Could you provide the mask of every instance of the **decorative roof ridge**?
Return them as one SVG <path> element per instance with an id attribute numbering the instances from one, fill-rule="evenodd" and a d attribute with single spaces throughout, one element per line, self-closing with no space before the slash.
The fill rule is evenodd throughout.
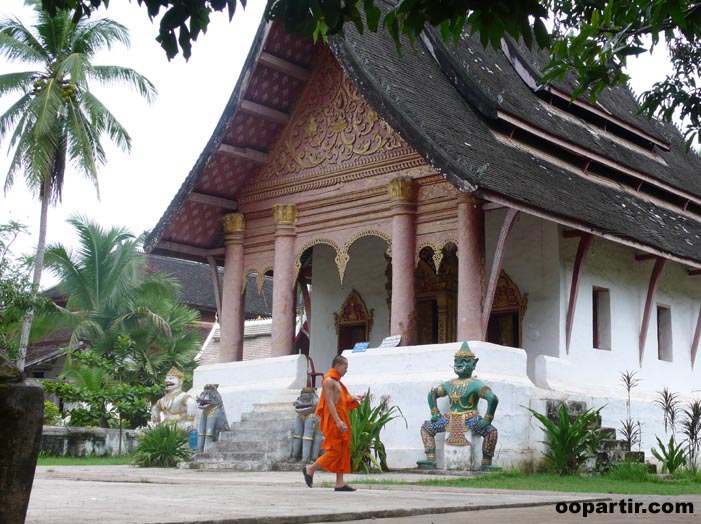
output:
<path id="1" fill-rule="evenodd" d="M 193 167 L 154 229 L 145 239 L 143 247 L 145 252 L 150 253 L 161 239 L 171 220 L 181 207 L 194 188 L 200 176 L 208 161 L 221 143 L 225 134 L 230 121 L 238 109 L 260 55 L 272 22 L 268 22 L 263 18 L 250 48 L 249 53 L 239 74 L 237 82 L 221 116 L 210 138 L 200 154 Z"/>

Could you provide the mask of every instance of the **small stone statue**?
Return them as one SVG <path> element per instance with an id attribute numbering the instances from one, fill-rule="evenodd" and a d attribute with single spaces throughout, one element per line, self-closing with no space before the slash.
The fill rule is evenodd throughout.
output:
<path id="1" fill-rule="evenodd" d="M 319 451 L 323 435 L 318 427 L 318 418 L 315 414 L 316 407 L 319 399 L 315 388 L 310 387 L 306 387 L 301 390 L 299 397 L 293 403 L 297 416 L 295 420 L 292 448 L 292 460 L 307 463 L 315 461 L 319 455 Z"/>
<path id="2" fill-rule="evenodd" d="M 427 459 L 416 462 L 422 468 L 436 468 L 435 434 L 448 431 L 446 443 L 455 446 L 470 445 L 464 434 L 465 429 L 471 430 L 473 434 L 483 437 L 481 471 L 490 470 L 498 436 L 497 430 L 491 423 L 498 404 L 498 397 L 480 380 L 471 376 L 477 364 L 478 360 L 469 348 L 466 341 L 454 355 L 454 371 L 459 377 L 432 388 L 428 396 L 428 404 L 431 410 L 431 419 L 424 422 L 421 428 L 421 434 Z M 450 411 L 442 415 L 437 406 L 437 398 L 448 396 L 450 400 Z M 487 402 L 487 409 L 484 417 L 479 415 L 478 400 L 484 398 Z"/>
<path id="3" fill-rule="evenodd" d="M 203 451 L 205 447 L 206 442 L 218 442 L 220 431 L 228 431 L 229 428 L 221 396 L 217 389 L 219 384 L 206 384 L 203 391 L 197 398 L 197 403 L 198 407 L 202 412 L 199 424 L 198 443 L 198 451 Z"/>
<path id="4" fill-rule="evenodd" d="M 152 424 L 157 424 L 162 422 L 169 423 L 175 423 L 181 428 L 188 432 L 194 429 L 194 422 L 196 411 L 196 401 L 188 394 L 182 391 L 182 386 L 185 376 L 181 371 L 174 367 L 167 373 L 165 381 L 166 394 L 156 402 L 151 411 L 151 420 Z"/>

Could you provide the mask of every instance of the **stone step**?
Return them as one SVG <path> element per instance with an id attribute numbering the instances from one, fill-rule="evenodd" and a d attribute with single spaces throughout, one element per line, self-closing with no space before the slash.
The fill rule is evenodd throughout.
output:
<path id="1" fill-rule="evenodd" d="M 255 460 L 248 460 L 246 461 L 220 461 L 189 463 L 188 469 L 207 470 L 219 470 L 242 471 L 270 471 L 271 467 L 269 463 Z"/>
<path id="2" fill-rule="evenodd" d="M 254 403 L 252 411 L 254 413 L 268 413 L 270 412 L 275 413 L 286 412 L 290 412 L 294 413 L 294 407 L 293 403 L 296 398 L 296 396 L 289 401 L 269 403 Z"/>
<path id="3" fill-rule="evenodd" d="M 213 453 L 208 451 L 199 453 L 193 456 L 192 462 L 196 463 L 211 462 L 238 462 L 257 461 L 266 462 L 266 451 L 247 451 L 219 452 Z"/>
<path id="4" fill-rule="evenodd" d="M 222 442 L 234 442 L 251 441 L 266 440 L 279 441 L 285 439 L 291 439 L 292 437 L 293 428 L 288 428 L 277 430 L 267 430 L 244 428 L 237 428 L 236 430 L 223 432 L 220 435 L 219 440 Z"/>
<path id="5" fill-rule="evenodd" d="M 268 421 L 295 421 L 296 415 L 294 409 L 290 407 L 290 409 L 283 411 L 257 411 L 245 412 L 241 414 L 241 422 L 250 421 L 256 422 L 261 421 L 267 422 Z"/>
<path id="6" fill-rule="evenodd" d="M 222 441 L 210 444 L 207 453 L 239 452 L 252 451 L 271 451 L 278 452 L 283 449 L 291 450 L 292 439 L 285 440 L 248 441 Z"/>
<path id="7" fill-rule="evenodd" d="M 230 425 L 230 432 L 245 431 L 258 431 L 264 434 L 271 432 L 292 431 L 294 427 L 294 420 L 244 420 L 246 421 L 236 422 Z"/>
<path id="8" fill-rule="evenodd" d="M 603 427 L 599 429 L 599 435 L 604 439 L 614 439 L 614 441 L 617 437 L 617 432 L 615 428 L 614 428 Z"/>
<path id="9" fill-rule="evenodd" d="M 627 451 L 627 443 L 625 440 L 605 438 L 600 441 L 599 448 L 600 450 L 609 452 L 614 451 L 618 451 L 623 452 Z"/>

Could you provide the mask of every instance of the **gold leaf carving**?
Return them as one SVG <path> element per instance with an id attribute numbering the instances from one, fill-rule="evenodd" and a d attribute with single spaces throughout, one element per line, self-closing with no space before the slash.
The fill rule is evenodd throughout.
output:
<path id="1" fill-rule="evenodd" d="M 271 155 L 272 161 L 261 173 L 261 179 L 297 173 L 324 165 L 340 165 L 361 157 L 381 154 L 408 147 L 387 123 L 383 121 L 358 92 L 352 82 L 341 70 L 333 58 L 329 56 L 312 80 L 302 105 L 284 136 Z"/>

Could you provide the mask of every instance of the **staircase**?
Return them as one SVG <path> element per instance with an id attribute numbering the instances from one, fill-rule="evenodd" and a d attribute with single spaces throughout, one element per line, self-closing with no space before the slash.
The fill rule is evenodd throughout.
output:
<path id="1" fill-rule="evenodd" d="M 206 450 L 195 454 L 191 462 L 178 464 L 180 468 L 213 470 L 264 471 L 288 469 L 287 464 L 292 450 L 292 437 L 296 415 L 292 403 L 300 391 L 291 391 L 283 396 L 289 396 L 290 400 L 280 400 L 269 403 L 255 404 L 251 412 L 242 413 L 240 422 L 230 423 L 230 431 L 222 432 L 217 443 L 208 444 Z"/>
<path id="2" fill-rule="evenodd" d="M 617 464 L 628 462 L 635 463 L 645 463 L 645 452 L 628 451 L 627 442 L 621 439 L 617 439 L 617 433 L 615 428 L 609 428 L 603 427 L 600 415 L 596 422 L 601 440 L 595 456 L 591 458 L 585 463 L 584 467 L 589 470 L 604 471 Z M 579 401 L 567 401 L 565 404 L 571 421 L 578 415 L 584 413 L 587 409 L 586 403 Z M 558 418 L 558 413 L 561 401 L 548 400 L 546 404 L 546 413 L 548 418 L 557 424 Z"/>

